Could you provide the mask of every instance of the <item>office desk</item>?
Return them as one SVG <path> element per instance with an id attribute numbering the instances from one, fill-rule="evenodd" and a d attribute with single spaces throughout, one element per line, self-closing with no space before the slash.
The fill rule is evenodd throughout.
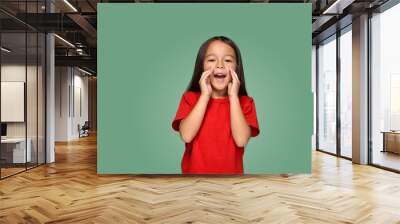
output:
<path id="1" fill-rule="evenodd" d="M 383 148 L 382 152 L 390 152 L 400 154 L 400 133 L 399 131 L 393 132 L 395 131 L 384 131 L 380 133 L 383 133 Z"/>
<path id="2" fill-rule="evenodd" d="M 1 139 L 1 153 L 2 159 L 3 159 L 8 163 L 20 163 L 31 162 L 31 146 L 32 142 L 30 138 L 27 138 L 27 143 L 26 152 L 25 149 L 25 138 L 8 138 L 4 139 Z"/>

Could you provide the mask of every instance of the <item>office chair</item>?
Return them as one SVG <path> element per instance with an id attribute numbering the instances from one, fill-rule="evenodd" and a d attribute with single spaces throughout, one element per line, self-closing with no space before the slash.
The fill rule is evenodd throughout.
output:
<path id="1" fill-rule="evenodd" d="M 84 125 L 80 127 L 79 123 L 78 125 L 79 133 L 79 138 L 82 137 L 86 137 L 90 134 L 88 133 L 90 128 L 89 121 L 85 121 Z"/>

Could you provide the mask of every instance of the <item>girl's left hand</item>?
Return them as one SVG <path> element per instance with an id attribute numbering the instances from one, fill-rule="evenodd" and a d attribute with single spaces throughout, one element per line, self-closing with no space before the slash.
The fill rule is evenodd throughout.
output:
<path id="1" fill-rule="evenodd" d="M 237 74 L 233 69 L 229 68 L 228 69 L 228 70 L 231 75 L 231 81 L 228 85 L 228 95 L 231 96 L 238 96 L 240 84 L 240 81 Z"/>

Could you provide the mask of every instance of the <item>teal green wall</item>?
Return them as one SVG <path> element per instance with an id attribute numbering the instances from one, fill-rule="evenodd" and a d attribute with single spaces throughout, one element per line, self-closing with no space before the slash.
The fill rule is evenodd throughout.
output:
<path id="1" fill-rule="evenodd" d="M 181 97 L 191 78 L 198 49 L 205 40 L 216 35 L 224 35 L 234 40 L 240 48 L 244 63 L 246 86 L 249 94 L 255 101 L 260 128 L 260 135 L 252 139 L 246 148 L 244 159 L 245 173 L 309 173 L 311 169 L 311 144 L 313 108 L 311 86 L 311 4 L 114 4 L 107 3 L 98 5 L 98 173 L 104 174 L 147 173 L 151 174 L 180 173 L 180 163 L 185 147 L 177 132 L 172 131 L 171 122 L 175 115 Z"/>

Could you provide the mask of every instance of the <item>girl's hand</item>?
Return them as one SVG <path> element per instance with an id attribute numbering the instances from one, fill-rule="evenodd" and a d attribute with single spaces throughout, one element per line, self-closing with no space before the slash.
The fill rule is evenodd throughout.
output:
<path id="1" fill-rule="evenodd" d="M 203 72 L 199 81 L 201 92 L 201 94 L 209 97 L 211 96 L 212 90 L 210 78 L 210 76 L 213 71 L 213 69 L 211 69 Z"/>
<path id="2" fill-rule="evenodd" d="M 237 74 L 234 70 L 229 67 L 228 70 L 231 75 L 231 81 L 228 85 L 228 94 L 230 97 L 233 96 L 238 96 L 240 84 L 240 81 Z"/>

